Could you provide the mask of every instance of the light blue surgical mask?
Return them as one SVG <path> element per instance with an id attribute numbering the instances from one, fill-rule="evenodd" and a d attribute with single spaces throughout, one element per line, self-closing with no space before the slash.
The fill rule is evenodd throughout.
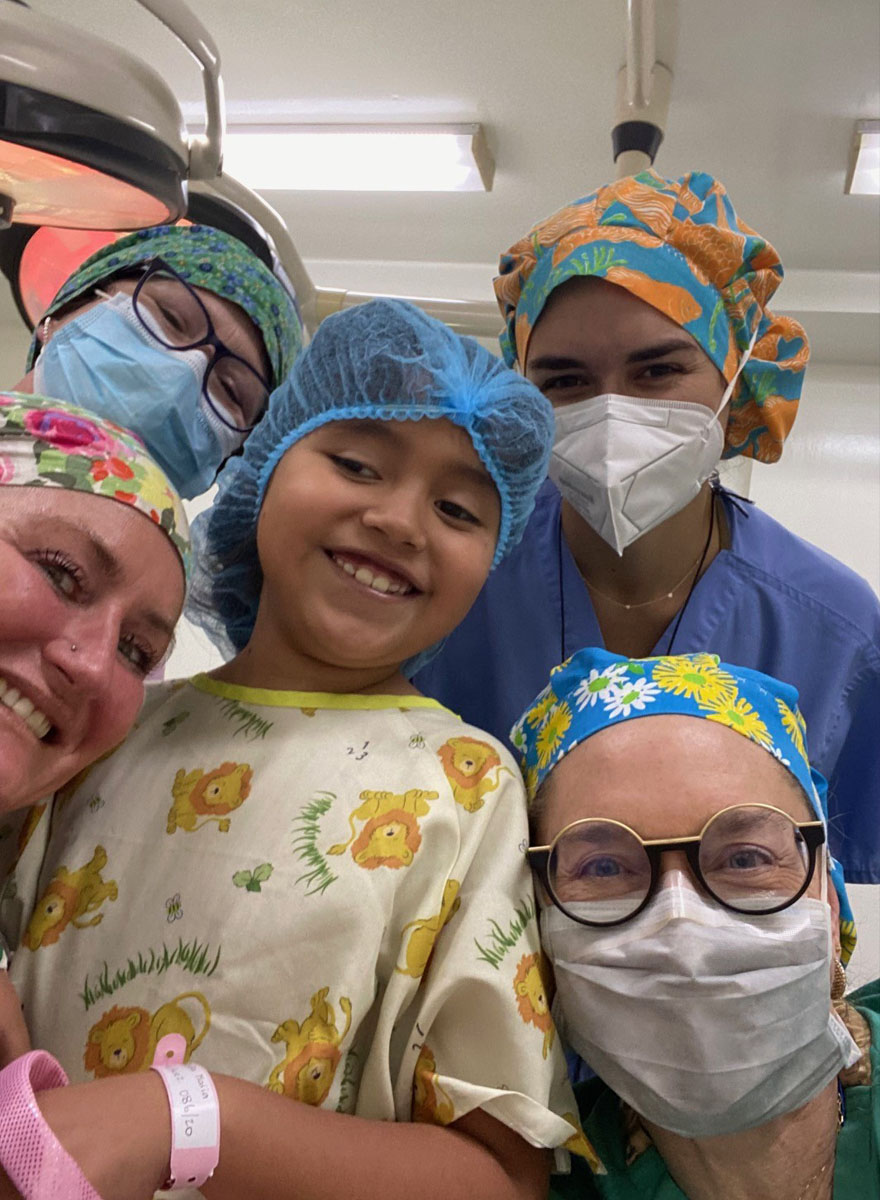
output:
<path id="1" fill-rule="evenodd" d="M 49 338 L 34 367 L 34 391 L 49 397 L 66 400 L 137 433 L 183 497 L 191 499 L 207 490 L 225 459 L 242 444 L 245 435 L 228 428 L 216 416 L 201 391 L 208 360 L 202 350 L 170 351 L 157 343 L 135 314 L 131 296 L 119 293 L 72 319 Z"/>

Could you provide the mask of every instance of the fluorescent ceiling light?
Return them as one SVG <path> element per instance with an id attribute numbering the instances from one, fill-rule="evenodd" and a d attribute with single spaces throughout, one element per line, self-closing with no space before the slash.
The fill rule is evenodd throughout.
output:
<path id="1" fill-rule="evenodd" d="M 846 194 L 880 195 L 880 120 L 866 120 L 857 123 L 849 170 L 845 190 Z"/>
<path id="2" fill-rule="evenodd" d="M 254 189 L 281 190 L 410 191 L 489 191 L 493 185 L 494 165 L 480 124 L 448 125 L 323 125 L 229 127 L 224 143 L 223 170 Z"/>

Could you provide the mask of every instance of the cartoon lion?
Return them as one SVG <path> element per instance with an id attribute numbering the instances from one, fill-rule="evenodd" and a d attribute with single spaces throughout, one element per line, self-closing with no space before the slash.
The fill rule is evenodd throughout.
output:
<path id="1" fill-rule="evenodd" d="M 412 789 L 401 795 L 385 791 L 362 791 L 358 798 L 363 802 L 349 816 L 350 837 L 348 841 L 329 847 L 328 854 L 341 855 L 350 847 L 355 863 L 367 869 L 386 867 L 394 869 L 409 866 L 421 844 L 421 834 L 417 819 L 429 812 L 429 802 L 438 798 L 438 792 Z M 356 834 L 355 821 L 365 822 L 360 834 Z"/>
<path id="2" fill-rule="evenodd" d="M 228 814 L 242 805 L 249 795 L 253 773 L 249 763 L 224 762 L 218 767 L 206 773 L 200 767 L 187 774 L 181 767 L 176 773 L 172 789 L 174 801 L 168 815 L 166 833 L 173 834 L 177 828 L 192 832 L 212 821 L 216 821 L 220 832 L 228 832 L 230 825 Z"/>
<path id="3" fill-rule="evenodd" d="M 455 1118 L 454 1105 L 440 1084 L 436 1069 L 434 1054 L 427 1044 L 423 1044 L 416 1063 L 414 1074 L 412 1121 L 416 1122 L 449 1125 Z"/>
<path id="4" fill-rule="evenodd" d="M 549 974 L 546 956 L 540 951 L 523 957 L 519 962 L 513 985 L 517 998 L 517 1004 L 521 1018 L 525 1023 L 534 1025 L 544 1036 L 542 1052 L 545 1059 L 552 1045 L 555 1031 L 550 1013 L 550 995 L 545 980 Z"/>
<path id="5" fill-rule="evenodd" d="M 440 911 L 434 917 L 417 919 L 407 924 L 401 931 L 402 941 L 408 930 L 412 930 L 405 951 L 406 967 L 396 966 L 396 972 L 419 978 L 423 975 L 433 952 L 437 937 L 444 926 L 459 908 L 461 903 L 459 895 L 460 885 L 458 881 L 450 879 L 445 884 Z"/>
<path id="6" fill-rule="evenodd" d="M 96 1078 L 133 1073 L 147 1069 L 152 1063 L 157 1043 L 167 1034 L 182 1034 L 187 1044 L 183 1061 L 187 1061 L 201 1043 L 209 1029 L 211 1020 L 210 1008 L 204 996 L 198 992 L 185 992 L 163 1005 L 151 1015 L 145 1008 L 134 1006 L 128 1007 L 112 1006 L 90 1029 L 84 1054 L 85 1069 L 94 1073 Z M 200 1033 L 196 1034 L 194 1022 L 182 1005 L 185 1000 L 193 1000 L 200 1007 L 203 1023 Z"/>
<path id="7" fill-rule="evenodd" d="M 23 938 L 24 945 L 31 950 L 56 943 L 68 925 L 81 929 L 100 924 L 104 914 L 97 911 L 106 901 L 115 901 L 119 892 L 115 880 L 104 881 L 100 875 L 107 862 L 107 855 L 103 846 L 97 845 L 90 861 L 73 873 L 61 865 L 56 871 L 42 896 L 36 905 Z M 96 914 L 89 919 L 85 919 L 88 913 Z"/>
<path id="8" fill-rule="evenodd" d="M 273 1068 L 267 1085 L 269 1090 L 316 1107 L 321 1105 L 327 1098 L 341 1057 L 340 1046 L 351 1026 L 351 1003 L 347 997 L 340 997 L 339 1005 L 346 1018 L 345 1027 L 340 1034 L 337 1029 L 333 1007 L 325 1000 L 330 989 L 326 986 L 311 997 L 311 1013 L 301 1025 L 292 1019 L 286 1020 L 275 1029 L 272 1042 L 284 1042 L 286 1047 L 282 1061 Z"/>
<path id="9" fill-rule="evenodd" d="M 483 806 L 485 796 L 498 788 L 502 772 L 508 769 L 501 766 L 501 759 L 495 748 L 487 743 L 468 737 L 456 737 L 449 740 L 439 749 L 438 754 L 445 774 L 451 785 L 455 801 L 469 812 L 475 812 Z"/>

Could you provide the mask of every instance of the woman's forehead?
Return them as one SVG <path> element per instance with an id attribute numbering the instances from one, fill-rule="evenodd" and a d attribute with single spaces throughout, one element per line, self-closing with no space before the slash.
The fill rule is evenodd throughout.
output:
<path id="1" fill-rule="evenodd" d="M 608 333 L 615 333 L 614 347 L 621 353 L 639 349 L 643 343 L 674 340 L 705 357 L 705 353 L 694 338 L 669 317 L 620 285 L 595 277 L 569 279 L 551 294 L 536 324 L 529 343 L 528 364 L 532 369 L 536 359 L 564 344 L 577 345 L 591 353 L 609 349 L 606 345 Z"/>
<path id="2" fill-rule="evenodd" d="M 696 835 L 710 818 L 721 810 L 735 804 L 758 803 L 775 805 L 799 821 L 811 819 L 804 793 L 785 767 L 762 747 L 721 724 L 689 716 L 666 714 L 631 720 L 603 729 L 579 744 L 564 757 L 549 777 L 539 824 L 549 839 L 569 822 L 591 816 L 608 818 L 626 823 L 646 838 Z"/>

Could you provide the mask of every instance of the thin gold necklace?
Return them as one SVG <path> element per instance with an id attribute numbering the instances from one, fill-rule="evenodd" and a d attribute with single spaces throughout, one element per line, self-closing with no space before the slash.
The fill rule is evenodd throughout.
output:
<path id="1" fill-rule="evenodd" d="M 665 655 L 670 655 L 684 615 L 694 591 L 711 544 L 715 527 L 716 515 L 716 505 L 719 501 L 717 492 L 713 486 L 708 534 L 699 559 L 696 564 L 696 572 L 692 566 L 682 582 L 693 574 L 690 586 L 679 611 L 665 651 Z M 559 586 L 560 644 L 560 662 L 566 658 L 566 629 L 565 592 L 563 576 L 562 523 L 560 514 L 557 525 L 557 567 Z M 572 555 L 572 563 L 585 585 L 590 588 Z M 650 601 L 627 607 L 641 607 L 657 601 Z M 674 594 L 679 584 L 667 596 Z M 621 604 L 610 597 L 612 603 Z"/>
<path id="2" fill-rule="evenodd" d="M 579 571 L 584 582 L 590 591 L 613 604 L 628 611 L 637 610 L 654 604 L 663 599 L 672 599 L 677 591 L 687 582 L 702 563 L 706 552 L 704 548 L 688 569 L 684 576 L 670 589 L 648 600 L 636 603 L 625 603 L 599 589 Z"/>

